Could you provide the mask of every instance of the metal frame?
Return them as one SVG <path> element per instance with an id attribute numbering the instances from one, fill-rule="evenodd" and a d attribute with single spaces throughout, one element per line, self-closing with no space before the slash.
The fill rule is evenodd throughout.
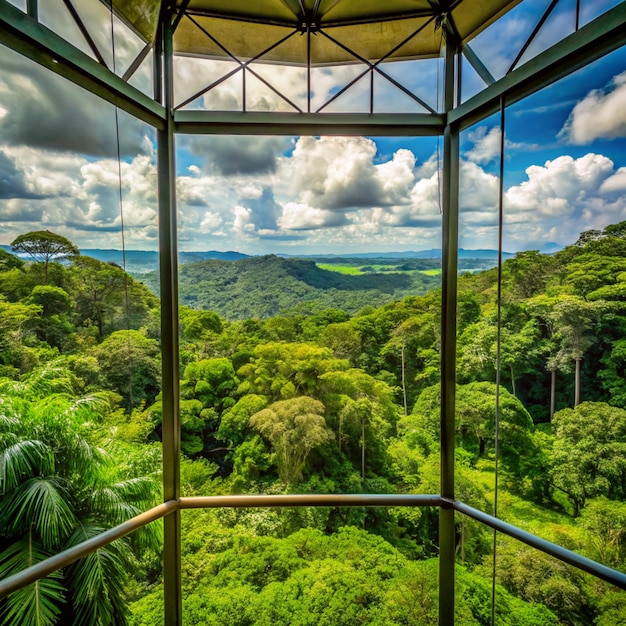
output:
<path id="1" fill-rule="evenodd" d="M 456 390 L 456 331 L 459 209 L 459 128 L 448 124 L 444 130 L 443 143 L 442 192 L 442 278 L 440 379 L 441 383 L 440 454 L 440 487 L 442 497 L 449 501 L 455 500 L 455 412 Z M 439 624 L 454 624 L 455 601 L 455 521 L 454 508 L 442 505 L 439 516 Z M 449 32 L 445 49 L 444 84 L 444 108 L 446 112 L 453 110 L 456 92 L 461 88 L 456 76 L 458 46 Z"/>
<path id="2" fill-rule="evenodd" d="M 339 98 L 364 77 L 370 73 L 369 115 L 374 114 L 374 73 L 381 76 L 397 89 L 406 95 L 427 112 L 436 115 L 436 111 L 422 99 L 384 71 L 379 67 L 397 51 L 431 25 L 437 19 L 433 16 L 396 44 L 375 62 L 371 62 L 333 37 L 327 30 L 332 30 L 332 26 L 317 26 L 315 15 L 308 18 L 305 26 L 291 26 L 289 32 L 250 59 L 242 60 L 238 58 L 210 32 L 194 19 L 194 13 L 182 7 L 174 21 L 174 29 L 185 16 L 232 61 L 237 64 L 235 68 L 179 103 L 175 108 L 179 110 L 241 71 L 244 86 L 243 93 L 242 112 L 246 112 L 246 70 L 280 97 L 297 113 L 303 113 L 302 109 L 252 68 L 252 64 L 263 59 L 267 54 L 291 38 L 306 31 L 307 39 L 307 94 L 306 111 L 311 114 L 311 98 L 312 94 L 310 78 L 311 60 L 310 38 L 312 33 L 322 36 L 350 55 L 361 64 L 366 68 L 318 107 L 315 113 L 320 113 L 333 102 Z"/>
<path id="3" fill-rule="evenodd" d="M 157 131 L 157 152 L 159 183 L 159 242 L 163 371 L 163 471 L 164 503 L 100 535 L 0 582 L 0 598 L 157 519 L 164 518 L 164 579 L 165 591 L 164 624 L 171 626 L 182 624 L 180 510 L 192 508 L 318 506 L 439 506 L 440 565 L 439 576 L 439 623 L 454 625 L 455 511 L 478 521 L 626 590 L 626 575 L 542 539 L 454 499 L 454 437 L 459 188 L 459 132 L 497 111 L 503 96 L 508 105 L 626 44 L 626 1 L 622 3 L 496 82 L 474 52 L 457 40 L 451 19 L 443 18 L 446 40 L 444 56 L 444 112 L 440 114 L 311 114 L 309 103 L 306 113 L 216 112 L 175 110 L 173 99 L 173 31 L 186 9 L 177 12 L 169 5 L 161 11 L 155 49 L 154 100 L 125 82 L 153 46 L 148 43 L 124 77 L 120 77 L 37 22 L 37 0 L 27 0 L 27 14 L 0 0 L 0 42 L 154 127 Z M 336 495 L 180 497 L 180 432 L 178 364 L 178 291 L 175 177 L 175 133 L 313 135 L 443 136 L 442 208 L 443 212 L 443 274 L 441 320 L 441 495 Z M 460 105 L 460 58 L 462 52 L 488 85 L 485 90 Z M 373 72 L 377 64 L 369 64 L 367 71 Z"/>
<path id="4" fill-rule="evenodd" d="M 157 102 L 69 43 L 48 28 L 38 23 L 36 19 L 14 7 L 5 0 L 0 0 L 0 43 L 8 47 L 98 96 L 157 129 L 163 129 L 165 125 L 165 108 Z"/>
<path id="5" fill-rule="evenodd" d="M 162 55 L 163 96 L 167 115 L 165 129 L 158 131 L 157 138 L 158 155 L 159 217 L 159 251 L 161 307 L 162 386 L 162 433 L 163 485 L 164 499 L 177 501 L 180 496 L 180 445 L 179 370 L 178 287 L 178 261 L 176 199 L 175 142 L 173 116 L 173 34 L 171 13 L 166 8 L 160 17 L 159 26 L 161 31 Z M 182 624 L 180 513 L 178 509 L 164 519 L 164 543 L 163 560 L 164 582 L 164 619 L 166 624 Z"/>
<path id="6" fill-rule="evenodd" d="M 186 497 L 167 501 L 115 527 L 24 570 L 0 581 L 0 599 L 33 582 L 149 524 L 162 518 L 166 520 L 173 515 L 187 509 L 232 508 L 345 507 L 440 507 L 446 510 L 457 511 L 528 545 L 604 580 L 626 591 L 626 574 L 602 565 L 551 542 L 545 540 L 463 503 L 432 494 L 300 494 L 296 495 L 245 495 Z"/>

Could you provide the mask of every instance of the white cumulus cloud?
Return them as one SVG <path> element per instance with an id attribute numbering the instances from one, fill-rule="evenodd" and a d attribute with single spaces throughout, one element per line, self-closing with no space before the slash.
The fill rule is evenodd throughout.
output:
<path id="1" fill-rule="evenodd" d="M 349 222 L 344 214 L 322 209 L 314 208 L 302 203 L 294 202 L 289 202 L 282 206 L 282 215 L 278 220 L 278 224 L 282 229 L 291 230 L 311 230 L 320 228 L 337 227 Z"/>
<path id="2" fill-rule="evenodd" d="M 603 155 L 589 153 L 576 159 L 567 155 L 546 162 L 543 166 L 534 165 L 526 169 L 527 180 L 509 188 L 505 194 L 505 234 L 510 248 L 540 247 L 542 243 L 555 241 L 563 245 L 569 244 L 577 239 L 578 233 L 591 228 L 602 228 L 608 224 L 624 220 L 626 216 L 626 174 L 623 167 L 616 171 L 612 160 Z"/>
<path id="3" fill-rule="evenodd" d="M 223 223 L 223 218 L 219 214 L 215 212 L 207 211 L 204 215 L 200 224 L 200 231 L 203 233 L 209 233 L 220 236 L 224 236 L 224 233 L 216 232 Z"/>
<path id="4" fill-rule="evenodd" d="M 614 139 L 620 137 L 626 137 L 626 71 L 615 76 L 606 88 L 592 90 L 580 101 L 576 104 L 560 133 L 561 137 L 569 143 L 583 145 L 589 144 L 597 139 Z"/>

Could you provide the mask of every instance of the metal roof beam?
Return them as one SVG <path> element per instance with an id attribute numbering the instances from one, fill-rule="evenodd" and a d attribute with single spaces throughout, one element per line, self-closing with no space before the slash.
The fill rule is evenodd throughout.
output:
<path id="1" fill-rule="evenodd" d="M 165 124 L 165 111 L 162 106 L 90 57 L 41 24 L 31 17 L 4 0 L 0 0 L 0 43 L 6 46 L 89 91 L 143 121 L 157 128 L 163 128 Z"/>
<path id="2" fill-rule="evenodd" d="M 489 116 L 498 110 L 501 95 L 506 95 L 507 106 L 536 92 L 626 44 L 626 2 L 623 2 L 529 61 L 459 106 L 448 114 L 448 122 L 465 128 Z"/>
<path id="3" fill-rule="evenodd" d="M 218 112 L 193 110 L 187 111 L 177 110 L 174 115 L 175 131 L 182 134 L 280 135 L 286 136 L 305 135 L 311 136 L 324 135 L 347 136 L 435 136 L 443 134 L 446 116 L 437 114 L 399 114 L 311 113 L 245 112 Z"/>

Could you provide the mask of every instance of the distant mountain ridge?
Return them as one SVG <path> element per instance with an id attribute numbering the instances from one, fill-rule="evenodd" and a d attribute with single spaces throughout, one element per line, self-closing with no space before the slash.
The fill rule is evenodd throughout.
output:
<path id="1" fill-rule="evenodd" d="M 290 258 L 344 258 L 385 259 L 442 258 L 442 249 L 429 249 L 425 250 L 392 252 L 370 252 L 338 254 L 317 254 L 297 255 L 279 254 L 278 256 Z M 459 258 L 497 259 L 499 251 L 491 249 L 469 249 L 459 248 Z M 515 257 L 515 253 L 503 251 L 503 259 Z"/>
<path id="2" fill-rule="evenodd" d="M 154 271 L 159 267 L 158 251 L 142 250 L 126 250 L 124 255 L 123 250 L 117 249 L 83 248 L 81 254 L 95 258 L 103 262 L 115 263 L 121 267 L 125 267 L 130 274 L 143 274 Z M 426 250 L 394 252 L 371 252 L 336 254 L 303 254 L 299 255 L 279 253 L 275 255 L 280 258 L 291 259 L 309 259 L 321 262 L 325 259 L 359 259 L 384 260 L 413 259 L 442 259 L 442 249 L 433 249 Z M 179 251 L 179 264 L 184 265 L 208 260 L 235 261 L 252 258 L 257 258 L 268 255 L 250 255 L 236 251 L 210 251 Z M 474 250 L 460 248 L 459 253 L 459 259 L 474 259 L 497 260 L 498 251 L 491 249 L 478 249 Z M 514 257 L 515 253 L 503 252 L 503 259 Z M 0 245 L 1 249 L 11 252 L 11 247 L 7 245 Z"/>
<path id="3" fill-rule="evenodd" d="M 213 259 L 230 261 L 234 261 L 249 257 L 249 255 L 234 251 L 195 251 L 191 252 L 179 252 L 179 260 L 181 264 Z M 148 268 L 143 271 L 149 271 L 158 266 L 158 251 L 134 250 L 125 250 L 126 264 L 130 272 L 137 271 L 134 267 L 143 267 Z M 121 266 L 123 265 L 124 257 L 122 250 L 114 249 L 81 249 L 81 254 L 92 257 L 104 262 L 113 262 Z"/>
<path id="4" fill-rule="evenodd" d="M 277 257 L 310 259 L 317 258 L 376 258 L 385 259 L 442 258 L 442 249 L 433 248 L 426 250 L 419 250 L 376 252 L 360 252 L 340 254 L 331 253 L 305 254 L 298 254 L 276 253 Z M 207 251 L 179 251 L 179 259 L 181 263 L 191 263 L 204 260 L 216 260 L 235 261 L 256 256 L 268 256 L 266 255 L 251 255 L 235 251 L 222 251 L 211 250 Z M 126 262 L 143 266 L 151 266 L 155 267 L 158 263 L 158 252 L 149 250 L 125 250 Z M 81 254 L 95 258 L 104 262 L 112 262 L 122 265 L 123 261 L 123 252 L 119 249 L 81 248 Z M 492 249 L 469 249 L 459 248 L 459 258 L 468 258 L 491 259 L 497 258 L 499 251 Z M 515 256 L 515 253 L 505 251 L 502 256 L 506 259 Z M 1 248 L 11 253 L 11 246 L 4 244 L 0 244 Z M 552 251 L 561 248 L 554 243 Z"/>

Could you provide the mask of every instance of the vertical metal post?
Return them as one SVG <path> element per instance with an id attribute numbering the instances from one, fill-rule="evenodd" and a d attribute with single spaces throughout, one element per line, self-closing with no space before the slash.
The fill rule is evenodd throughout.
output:
<path id="1" fill-rule="evenodd" d="M 442 195 L 443 228 L 442 237 L 442 297 L 441 320 L 441 461 L 440 473 L 442 498 L 454 499 L 455 412 L 457 279 L 458 263 L 459 185 L 459 128 L 447 123 L 444 133 L 443 150 Z M 454 624 L 455 570 L 455 521 L 453 509 L 441 506 L 439 516 L 439 624 L 450 626 Z M 445 51 L 444 68 L 444 112 L 449 112 L 455 106 L 455 56 L 457 49 L 451 34 L 448 34 Z"/>
<path id="2" fill-rule="evenodd" d="M 173 114 L 173 48 L 172 15 L 170 7 L 162 13 L 160 32 L 162 51 L 162 84 L 167 118 L 166 129 L 158 131 L 157 138 L 159 201 L 159 253 L 161 308 L 162 374 L 162 428 L 164 501 L 177 500 L 180 496 L 180 426 L 179 403 L 179 351 L 178 328 L 178 265 L 177 252 L 175 148 Z M 182 622 L 180 512 L 177 510 L 164 518 L 164 548 L 163 559 L 164 581 L 164 626 L 180 626 Z"/>
<path id="3" fill-rule="evenodd" d="M 307 28 L 307 112 L 310 113 L 311 111 L 311 35 L 310 28 Z"/>
<path id="4" fill-rule="evenodd" d="M 38 20 L 38 0 L 27 0 L 27 14 L 36 20 Z"/>

